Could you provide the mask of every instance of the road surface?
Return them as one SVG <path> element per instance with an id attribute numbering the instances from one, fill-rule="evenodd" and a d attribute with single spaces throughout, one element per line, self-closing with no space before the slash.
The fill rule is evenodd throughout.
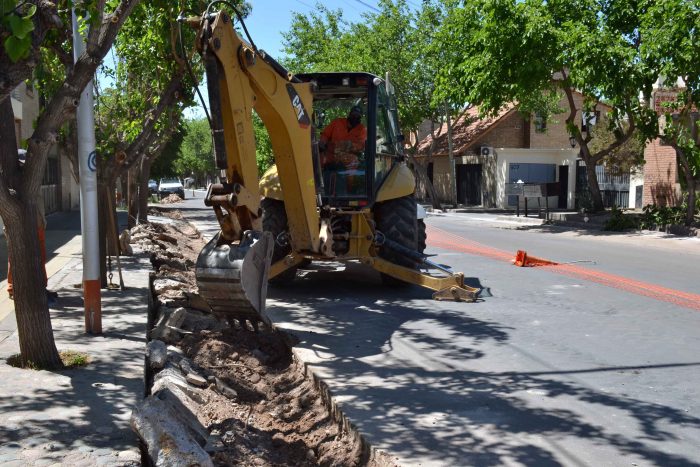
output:
<path id="1" fill-rule="evenodd" d="M 328 383 L 340 407 L 377 448 L 393 453 L 400 465 L 447 466 L 546 465 L 700 465 L 700 241 L 653 235 L 601 234 L 500 223 L 487 216 L 448 214 L 428 217 L 428 252 L 438 255 L 432 259 L 464 272 L 469 284 L 485 288 L 479 303 L 432 302 L 429 292 L 416 287 L 388 289 L 381 285 L 377 274 L 356 263 L 343 268 L 333 264 L 301 272 L 292 287 L 269 290 L 268 311 L 275 323 L 299 337 L 298 351 L 314 371 Z M 210 234 L 216 230 L 212 213 L 197 200 L 180 204 L 184 214 Z M 511 263 L 517 249 L 527 250 L 529 255 L 569 264 L 553 267 L 517 268 Z"/>

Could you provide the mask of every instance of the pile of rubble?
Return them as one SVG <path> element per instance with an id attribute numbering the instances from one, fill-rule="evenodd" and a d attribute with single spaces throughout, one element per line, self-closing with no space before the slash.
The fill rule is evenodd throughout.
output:
<path id="1" fill-rule="evenodd" d="M 178 203 L 183 201 L 183 199 L 181 198 L 176 194 L 173 193 L 161 199 L 160 198 L 160 203 L 163 204 L 169 204 Z"/>
<path id="2" fill-rule="evenodd" d="M 352 465 L 393 466 L 387 455 L 375 452 L 335 406 L 325 385 L 310 375 L 291 349 L 289 335 L 273 329 L 259 332 L 240 327 L 233 328 L 207 311 L 208 307 L 197 294 L 193 268 L 196 257 L 205 242 L 194 228 L 185 222 L 175 221 L 169 224 L 151 224 L 138 226 L 131 231 L 131 243 L 150 254 L 155 271 L 151 276 L 148 341 L 146 356 L 146 397 L 133 411 L 131 423 L 154 465 L 277 465 L 281 466 Z"/>

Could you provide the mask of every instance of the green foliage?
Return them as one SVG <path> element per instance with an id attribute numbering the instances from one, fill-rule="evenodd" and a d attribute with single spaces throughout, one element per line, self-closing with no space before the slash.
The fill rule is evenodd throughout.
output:
<path id="1" fill-rule="evenodd" d="M 64 351 L 60 351 L 59 354 L 63 363 L 64 367 L 69 368 L 67 369 L 86 366 L 90 363 L 90 359 L 88 355 L 84 353 L 70 350 L 66 350 Z"/>
<path id="2" fill-rule="evenodd" d="M 619 174 L 628 173 L 632 170 L 636 170 L 644 164 L 644 151 L 646 144 L 645 139 L 641 131 L 635 131 L 634 135 L 623 144 L 610 152 L 604 159 L 604 164 L 610 169 Z M 609 147 L 614 143 L 617 137 L 615 133 L 605 124 L 593 125 L 593 137 L 590 146 L 592 152 L 597 152 Z"/>
<path id="3" fill-rule="evenodd" d="M 635 215 L 627 214 L 615 206 L 612 207 L 610 218 L 605 223 L 603 227 L 603 231 L 622 231 L 635 229 L 639 229 L 639 221 Z"/>
<path id="4" fill-rule="evenodd" d="M 387 71 L 396 89 L 399 115 L 402 127 L 408 131 L 415 130 L 425 118 L 433 118 L 442 111 L 443 103 L 434 104 L 432 95 L 434 88 L 433 76 L 440 65 L 441 54 L 429 53 L 429 47 L 438 25 L 445 15 L 445 8 L 437 1 L 423 1 L 419 11 L 410 10 L 405 0 L 381 0 L 378 4 L 378 12 L 364 13 L 360 23 L 348 23 L 340 10 L 332 11 L 320 4 L 315 5 L 317 11 L 307 14 L 296 13 L 289 31 L 283 34 L 286 41 L 285 50 L 288 57 L 285 63 L 292 72 L 364 71 L 383 77 Z"/>
<path id="5" fill-rule="evenodd" d="M 633 103 L 640 91 L 657 78 L 639 64 L 638 55 L 628 30 L 636 18 L 633 13 L 625 24 L 617 25 L 606 9 L 608 2 L 583 0 L 548 2 L 529 0 L 518 2 L 495 0 L 471 0 L 450 11 L 446 20 L 441 27 L 434 47 L 439 50 L 453 49 L 446 57 L 445 66 L 439 70 L 437 78 L 437 98 L 449 98 L 457 102 L 475 102 L 494 112 L 510 102 L 517 102 L 528 112 L 543 111 L 542 95 L 564 87 L 577 89 L 587 96 L 588 107 L 604 98 L 611 106 L 623 110 L 621 116 L 634 107 Z M 553 80 L 554 72 L 565 72 L 558 76 Z M 461 46 L 452 47 L 456 42 Z"/>
<path id="6" fill-rule="evenodd" d="M 674 225 L 684 225 L 686 218 L 686 214 L 688 209 L 687 200 L 679 206 L 664 206 L 648 205 L 643 208 L 643 214 L 640 220 L 640 227 L 644 229 L 664 229 Z M 694 211 L 696 219 L 700 214 L 700 200 L 698 200 Z"/>
<path id="7" fill-rule="evenodd" d="M 0 0 L 0 37 L 6 36 L 2 43 L 5 51 L 12 62 L 16 62 L 27 57 L 30 51 L 32 40 L 31 32 L 35 29 L 33 19 L 37 10 L 36 5 L 31 4 L 14 0 Z"/>
<path id="8" fill-rule="evenodd" d="M 178 128 L 166 145 L 160 156 L 156 158 L 151 167 L 150 178 L 157 180 L 164 177 L 180 176 L 181 174 L 176 173 L 173 168 L 176 160 L 179 156 L 181 146 L 184 140 L 186 131 L 181 123 Z"/>
<path id="9" fill-rule="evenodd" d="M 253 121 L 256 145 L 256 160 L 259 174 L 262 175 L 270 166 L 274 164 L 274 156 L 269 135 L 267 130 L 259 116 L 255 112 L 253 115 Z"/>
<path id="10" fill-rule="evenodd" d="M 212 139 L 208 121 L 205 119 L 188 120 L 184 122 L 183 135 L 182 142 L 176 157 L 171 166 L 173 171 L 166 175 L 171 175 L 184 177 L 192 175 L 199 177 L 207 175 L 213 175 L 215 170 L 214 159 L 212 148 Z"/>

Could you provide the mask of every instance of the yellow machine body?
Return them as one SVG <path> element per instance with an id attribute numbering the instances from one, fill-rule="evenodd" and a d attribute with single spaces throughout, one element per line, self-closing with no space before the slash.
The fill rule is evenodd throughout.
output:
<path id="1" fill-rule="evenodd" d="M 267 280 L 280 277 L 304 262 L 330 260 L 358 260 L 386 276 L 432 289 L 437 299 L 474 300 L 478 290 L 464 286 L 462 275 L 444 271 L 438 276 L 420 272 L 418 265 L 430 263 L 412 245 L 399 245 L 376 227 L 392 214 L 391 200 L 402 200 L 397 205 L 414 225 L 422 228 L 424 248 L 424 224 L 415 218 L 415 178 L 402 156 L 398 130 L 382 80 L 367 74 L 292 75 L 237 34 L 225 12 L 205 16 L 200 20 L 199 45 L 207 71 L 216 162 L 222 174 L 221 182 L 210 186 L 205 203 L 213 207 L 222 231 L 199 256 L 196 274 L 201 293 L 215 311 L 240 319 L 267 321 L 264 314 Z M 369 133 L 367 141 L 376 141 L 361 155 L 364 170 L 342 168 L 333 173 L 321 168 L 317 124 L 324 112 L 333 113 L 322 104 L 334 100 L 366 104 Z M 258 177 L 252 111 L 259 115 L 268 131 L 276 164 Z M 263 225 L 276 208 L 275 229 Z M 359 191 L 357 196 L 347 195 L 348 186 Z"/>

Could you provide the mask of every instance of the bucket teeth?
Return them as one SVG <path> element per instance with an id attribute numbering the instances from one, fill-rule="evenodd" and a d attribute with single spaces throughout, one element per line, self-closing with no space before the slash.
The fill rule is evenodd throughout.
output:
<path id="1" fill-rule="evenodd" d="M 215 314 L 225 316 L 230 323 L 237 319 L 243 328 L 247 328 L 244 323 L 248 320 L 256 331 L 258 322 L 262 321 L 266 326 L 271 327 L 271 323 L 265 312 L 265 303 L 267 291 L 268 274 L 274 243 L 272 236 L 269 232 L 246 231 L 239 244 L 220 243 L 220 232 L 202 249 L 197 259 L 195 275 L 200 294 Z"/>

